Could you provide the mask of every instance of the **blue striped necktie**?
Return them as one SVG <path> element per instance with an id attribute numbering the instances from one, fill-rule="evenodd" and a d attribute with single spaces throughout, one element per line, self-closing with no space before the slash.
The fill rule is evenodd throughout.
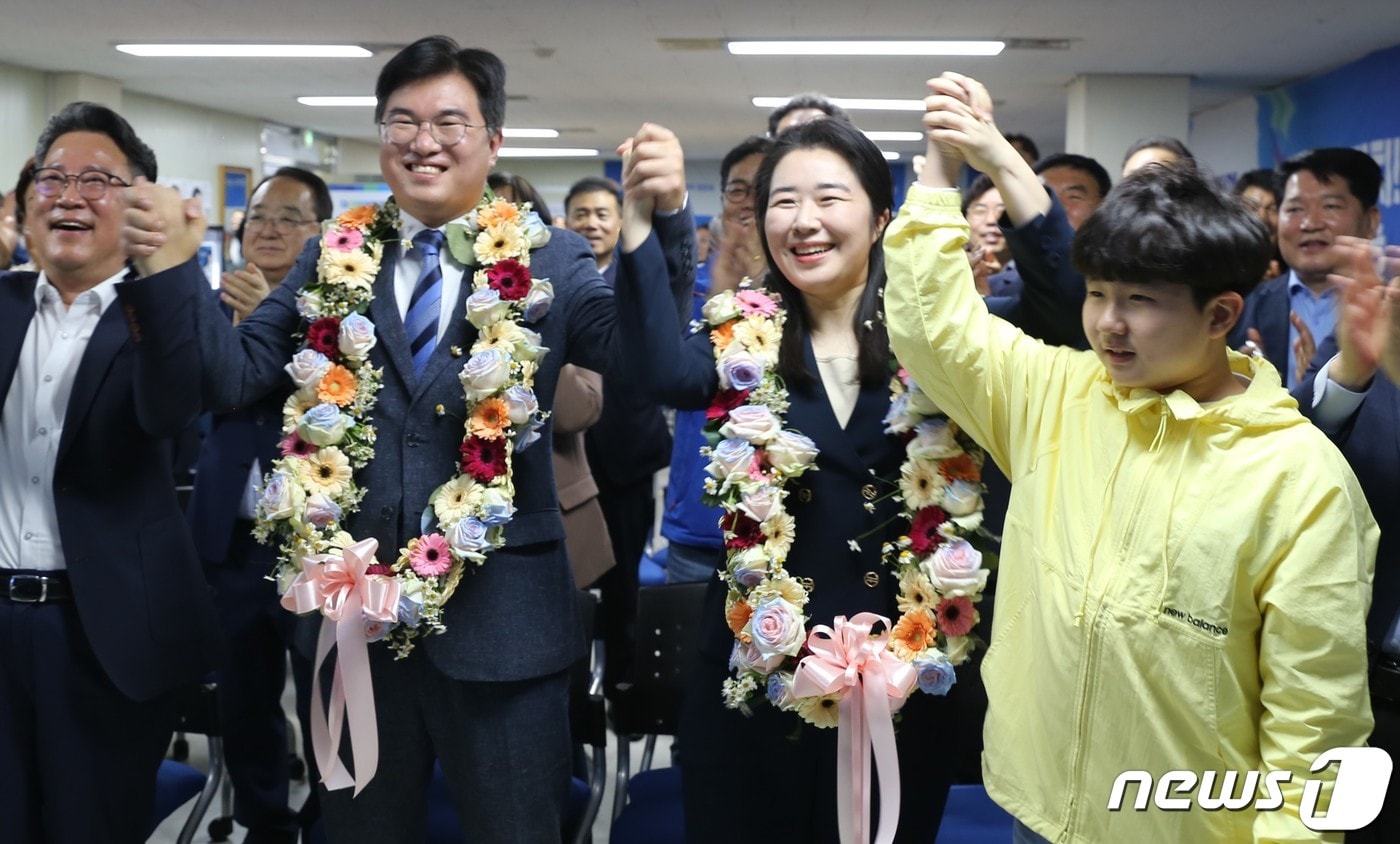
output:
<path id="1" fill-rule="evenodd" d="M 418 233 L 412 239 L 420 255 L 421 263 L 420 275 L 413 291 L 405 318 L 405 331 L 409 339 L 415 377 L 420 377 L 436 346 L 441 307 L 442 277 L 439 254 L 445 240 L 444 232 L 429 229 Z"/>

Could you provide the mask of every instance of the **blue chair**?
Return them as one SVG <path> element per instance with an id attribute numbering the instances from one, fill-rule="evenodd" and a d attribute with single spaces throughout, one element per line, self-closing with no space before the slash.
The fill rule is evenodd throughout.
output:
<path id="1" fill-rule="evenodd" d="M 182 761 L 171 759 L 163 760 L 157 775 L 156 796 L 148 836 L 168 817 L 192 798 L 198 797 L 177 839 L 180 844 L 191 843 L 224 779 L 225 771 L 221 733 L 219 727 L 217 687 L 212 683 L 202 683 L 187 694 L 182 706 L 178 729 L 185 733 L 201 733 L 208 737 L 209 772 L 205 774 Z"/>
<path id="2" fill-rule="evenodd" d="M 639 591 L 634 679 L 632 683 L 618 685 L 614 692 L 612 718 L 618 739 L 613 823 L 610 835 L 610 844 L 659 844 L 684 841 L 684 819 L 678 768 L 650 769 L 657 735 L 676 735 L 683 692 L 694 647 L 707 583 L 685 583 L 641 587 Z M 647 736 L 639 773 L 630 777 L 631 740 L 637 735 Z"/>
<path id="3" fill-rule="evenodd" d="M 1013 833 L 1013 817 L 993 801 L 982 785 L 953 785 L 950 791 L 935 844 L 1005 844 L 1010 841 Z"/>

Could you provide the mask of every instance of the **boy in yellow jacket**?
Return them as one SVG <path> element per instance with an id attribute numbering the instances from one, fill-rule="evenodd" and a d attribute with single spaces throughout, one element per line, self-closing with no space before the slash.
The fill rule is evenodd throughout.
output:
<path id="1" fill-rule="evenodd" d="M 1299 414 L 1270 364 L 1229 351 L 1225 339 L 1271 255 L 1264 226 L 1192 169 L 1152 167 L 1124 180 L 1077 233 L 1072 259 L 1088 281 L 1082 321 L 1093 351 L 1048 347 L 986 313 L 962 248 L 968 234 L 951 178 L 964 158 L 982 172 L 1012 174 L 1027 166 L 992 125 L 987 91 L 973 80 L 947 73 L 928 83 L 928 164 L 885 237 L 886 306 L 893 349 L 924 391 L 982 445 L 1014 482 L 1005 531 L 992 646 L 982 667 L 990 702 L 982 764 L 989 794 L 1018 819 L 1018 840 L 1072 842 L 1317 841 L 1323 807 L 1305 796 L 1305 782 L 1336 774 L 1308 770 L 1324 750 L 1362 745 L 1371 729 L 1364 630 L 1378 530 L 1354 477 L 1335 447 Z"/>

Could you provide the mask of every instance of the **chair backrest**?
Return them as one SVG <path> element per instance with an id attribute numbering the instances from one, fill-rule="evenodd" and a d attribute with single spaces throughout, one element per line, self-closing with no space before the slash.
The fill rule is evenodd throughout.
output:
<path id="1" fill-rule="evenodd" d="M 615 691 L 613 712 L 616 729 L 623 734 L 647 733 L 676 735 L 682 694 L 686 683 L 690 661 L 695 650 L 707 583 L 684 583 L 649 586 L 639 589 L 633 683 L 619 685 Z"/>
<path id="2" fill-rule="evenodd" d="M 598 598 L 590 592 L 576 589 L 578 613 L 588 645 L 585 655 L 570 667 L 570 717 L 573 743 L 605 748 L 607 741 L 606 713 L 601 693 L 602 677 L 601 650 L 593 646 L 599 638 L 597 619 Z"/>

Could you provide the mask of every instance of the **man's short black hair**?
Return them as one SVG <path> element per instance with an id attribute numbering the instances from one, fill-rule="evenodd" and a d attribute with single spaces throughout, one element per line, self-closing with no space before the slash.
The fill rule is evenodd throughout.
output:
<path id="1" fill-rule="evenodd" d="M 814 109 L 822 111 L 830 118 L 840 119 L 849 121 L 849 115 L 844 109 L 820 93 L 811 92 L 793 96 L 784 104 L 773 110 L 768 117 L 768 135 L 775 138 L 778 133 L 778 127 L 784 117 L 794 111 L 805 109 Z"/>
<path id="2" fill-rule="evenodd" d="M 1022 133 L 1009 133 L 1004 136 L 1007 142 L 1015 146 L 1019 143 L 1031 156 L 1032 160 L 1039 160 L 1040 156 L 1039 150 L 1036 144 L 1029 136 Z"/>
<path id="3" fill-rule="evenodd" d="M 1365 210 L 1376 206 L 1383 177 L 1381 167 L 1370 155 L 1351 148 L 1339 147 L 1329 147 L 1309 150 L 1296 154 L 1279 165 L 1276 194 L 1281 201 L 1286 192 L 1285 186 L 1288 179 L 1297 172 L 1306 171 L 1321 181 L 1331 181 L 1334 176 L 1339 176 L 1346 181 L 1350 193 L 1359 200 Z"/>
<path id="4" fill-rule="evenodd" d="M 47 155 L 55 141 L 63 135 L 74 132 L 90 132 L 108 136 L 126 158 L 133 177 L 144 177 L 153 183 L 157 176 L 156 155 L 136 134 L 130 124 L 116 112 L 105 106 L 96 103 L 79 101 L 68 104 L 49 120 L 38 140 L 35 153 L 35 167 L 43 167 Z"/>
<path id="5" fill-rule="evenodd" d="M 1107 171 L 1101 164 L 1091 157 L 1070 153 L 1055 153 L 1038 160 L 1034 167 L 1034 172 L 1039 175 L 1050 169 L 1058 167 L 1064 167 L 1081 171 L 1091 176 L 1098 185 L 1101 198 L 1106 197 L 1112 187 L 1112 181 Z"/>
<path id="6" fill-rule="evenodd" d="M 1182 162 L 1164 166 L 1143 168 L 1126 176 L 1076 232 L 1071 253 L 1072 264 L 1086 279 L 1149 284 L 1172 283 L 1190 286 L 1196 306 L 1203 308 L 1212 298 L 1229 290 L 1246 296 L 1263 277 L 1273 253 L 1266 226 L 1256 215 L 1218 189 L 1213 179 L 1200 171 L 1192 162 Z"/>
<path id="7" fill-rule="evenodd" d="M 991 178 L 986 174 L 979 174 L 962 193 L 962 211 L 965 216 L 968 208 L 985 194 L 996 187 Z"/>
<path id="8" fill-rule="evenodd" d="M 754 135 L 745 139 L 725 154 L 720 165 L 720 184 L 721 192 L 728 181 L 729 174 L 733 167 L 741 161 L 755 154 L 764 155 L 772 148 L 773 142 L 769 137 Z"/>
<path id="9" fill-rule="evenodd" d="M 329 189 L 323 179 L 311 171 L 296 167 L 284 166 L 260 181 L 249 196 L 250 201 L 260 188 L 273 178 L 284 178 L 296 181 L 304 185 L 311 191 L 313 203 L 313 212 L 317 221 L 324 221 L 332 216 L 333 204 Z"/>
<path id="10" fill-rule="evenodd" d="M 1195 161 L 1195 157 L 1181 140 L 1169 136 L 1159 135 L 1140 139 L 1130 146 L 1124 154 L 1122 164 L 1126 165 L 1129 159 L 1138 152 L 1145 149 L 1161 149 L 1169 152 L 1176 156 L 1178 160 Z"/>
<path id="11" fill-rule="evenodd" d="M 599 192 L 605 192 L 614 196 L 620 210 L 623 199 L 623 193 L 619 183 L 605 177 L 590 176 L 579 180 L 571 186 L 564 201 L 566 216 L 569 212 L 570 205 L 574 198 L 583 194 Z"/>
<path id="12" fill-rule="evenodd" d="M 407 85 L 423 80 L 450 74 L 459 74 L 469 81 L 476 93 L 483 118 L 488 128 L 498 130 L 504 125 L 506 98 L 504 65 L 496 55 L 486 50 L 474 48 L 461 48 L 456 41 L 446 36 L 438 35 L 425 37 L 410 44 L 388 61 L 379 74 L 375 89 L 377 100 L 374 115 L 376 125 L 382 121 L 387 101 L 394 92 Z"/>
<path id="13" fill-rule="evenodd" d="M 1267 191 L 1273 195 L 1276 203 L 1279 199 L 1279 188 L 1274 170 L 1261 168 L 1247 171 L 1239 176 L 1232 189 L 1232 195 L 1241 196 L 1249 188 L 1259 188 Z"/>

